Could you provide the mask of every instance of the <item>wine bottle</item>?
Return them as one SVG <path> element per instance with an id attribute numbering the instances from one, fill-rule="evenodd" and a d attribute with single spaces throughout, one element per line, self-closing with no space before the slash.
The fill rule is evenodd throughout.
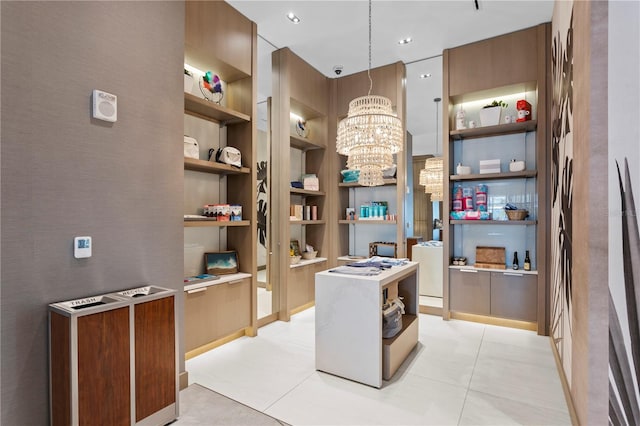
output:
<path id="1" fill-rule="evenodd" d="M 512 268 L 515 270 L 519 269 L 519 264 L 517 252 L 518 251 L 514 252 L 513 262 L 512 264 Z"/>
<path id="2" fill-rule="evenodd" d="M 531 269 L 531 263 L 529 255 L 529 250 L 526 250 L 525 254 L 524 263 L 524 270 L 526 271 L 530 271 Z"/>

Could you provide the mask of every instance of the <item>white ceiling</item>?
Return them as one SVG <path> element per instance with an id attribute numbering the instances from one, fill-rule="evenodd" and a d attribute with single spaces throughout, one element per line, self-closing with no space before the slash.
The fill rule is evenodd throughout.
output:
<path id="1" fill-rule="evenodd" d="M 372 68 L 399 61 L 407 63 L 407 128 L 414 136 L 414 153 L 428 153 L 433 149 L 422 146 L 425 139 L 435 145 L 435 97 L 442 97 L 442 69 L 441 54 L 444 49 L 488 38 L 551 21 L 554 0 L 478 1 L 479 11 L 472 0 L 424 1 L 389 1 L 375 0 L 372 5 Z M 278 48 L 287 47 L 326 76 L 335 77 L 334 65 L 343 65 L 342 76 L 366 70 L 368 66 L 368 2 L 363 0 L 341 1 L 269 1 L 227 0 L 231 5 L 257 24 L 259 37 L 258 50 L 258 97 L 260 102 L 271 96 L 271 52 Z M 285 15 L 294 12 L 302 21 L 298 24 L 291 23 Z M 410 36 L 414 41 L 400 46 L 397 41 Z M 432 78 L 420 79 L 419 74 L 432 73 Z M 260 108 L 262 120 L 266 120 L 266 108 Z"/>

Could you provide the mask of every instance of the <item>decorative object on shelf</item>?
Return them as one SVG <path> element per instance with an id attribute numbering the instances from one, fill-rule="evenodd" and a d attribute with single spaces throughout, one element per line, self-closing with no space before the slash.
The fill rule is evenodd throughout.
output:
<path id="1" fill-rule="evenodd" d="M 491 104 L 485 105 L 480 111 L 480 119 L 482 126 L 488 126 L 499 125 L 500 121 L 501 112 L 502 108 L 506 108 L 509 105 L 502 101 L 498 101 L 494 100 Z"/>
<path id="2" fill-rule="evenodd" d="M 342 181 L 344 183 L 349 183 L 358 182 L 359 172 L 358 170 L 343 170 L 341 171 Z"/>
<path id="3" fill-rule="evenodd" d="M 480 184 L 475 186 L 475 192 L 476 206 L 478 211 L 483 212 L 487 212 L 487 196 L 488 188 L 486 184 Z"/>
<path id="4" fill-rule="evenodd" d="M 436 106 L 436 156 L 429 158 L 425 161 L 425 165 L 424 169 L 420 171 L 419 180 L 419 184 L 425 186 L 425 193 L 431 194 L 431 202 L 442 201 L 444 188 L 444 173 L 443 158 L 438 156 L 438 145 L 439 139 L 438 132 L 439 128 L 438 111 L 438 104 L 442 99 L 438 97 L 433 99 Z"/>
<path id="5" fill-rule="evenodd" d="M 471 167 L 469 166 L 465 166 L 460 163 L 458 163 L 458 165 L 456 167 L 456 174 L 459 175 L 467 175 L 471 174 Z"/>
<path id="6" fill-rule="evenodd" d="M 370 95 L 373 84 L 370 73 L 371 67 L 371 0 L 369 0 L 369 61 L 368 74 L 370 85 L 367 96 L 360 97 L 352 100 L 349 104 L 348 116 L 339 122 L 336 146 L 337 153 L 348 156 L 347 169 L 360 171 L 358 182 L 364 186 L 378 186 L 384 184 L 383 171 L 393 165 L 393 155 L 403 150 L 404 140 L 404 131 L 401 120 L 393 113 L 391 101 L 384 96 Z"/>
<path id="7" fill-rule="evenodd" d="M 508 203 L 507 203 L 504 208 L 507 216 L 509 220 L 521 220 L 525 219 L 528 215 L 528 211 L 525 209 L 520 209 L 516 206 L 514 204 Z"/>
<path id="8" fill-rule="evenodd" d="M 369 245 L 369 257 L 379 256 L 384 257 L 390 257 L 397 258 L 397 244 L 394 242 L 370 242 Z M 393 250 L 393 256 L 385 256 L 379 253 L 379 249 L 382 247 L 385 247 L 390 250 Z"/>
<path id="9" fill-rule="evenodd" d="M 242 219 L 242 207 L 241 205 L 233 204 L 234 205 L 230 205 L 230 221 L 241 221 Z"/>
<path id="10" fill-rule="evenodd" d="M 210 252 L 204 254 L 205 260 L 206 274 L 221 275 L 237 273 L 239 269 L 239 265 L 237 253 L 236 251 L 223 251 L 219 252 Z"/>
<path id="11" fill-rule="evenodd" d="M 519 263 L 517 251 L 515 251 L 514 254 L 512 265 L 512 269 L 517 270 L 519 269 Z"/>
<path id="12" fill-rule="evenodd" d="M 469 123 L 469 128 L 471 128 L 472 129 L 477 127 L 477 125 L 476 121 L 472 120 L 470 120 Z"/>
<path id="13" fill-rule="evenodd" d="M 511 117 L 512 116 L 506 115 L 504 118 L 504 123 L 506 124 L 510 124 L 512 122 Z"/>
<path id="14" fill-rule="evenodd" d="M 199 159 L 199 149 L 197 139 L 184 135 L 184 157 L 186 158 Z"/>
<path id="15" fill-rule="evenodd" d="M 205 99 L 219 104 L 223 98 L 224 94 L 219 76 L 211 73 L 211 71 L 207 71 L 203 76 L 200 82 L 200 89 Z"/>
<path id="16" fill-rule="evenodd" d="M 346 220 L 355 220 L 355 208 L 349 207 L 345 209 L 345 216 Z"/>
<path id="17" fill-rule="evenodd" d="M 319 181 L 318 177 L 314 174 L 309 174 L 307 175 L 302 175 L 303 187 L 306 191 L 307 190 L 319 191 Z"/>
<path id="18" fill-rule="evenodd" d="M 291 240 L 290 243 L 290 256 L 300 256 L 301 254 L 298 240 Z"/>
<path id="19" fill-rule="evenodd" d="M 191 91 L 193 87 L 194 78 L 192 73 L 186 69 L 184 69 L 184 92 L 189 93 L 191 93 Z"/>
<path id="20" fill-rule="evenodd" d="M 308 260 L 316 258 L 318 251 L 314 250 L 314 246 L 313 248 L 312 246 L 307 244 L 305 247 L 305 251 L 301 253 L 302 258 L 306 260 Z"/>
<path id="21" fill-rule="evenodd" d="M 516 103 L 517 114 L 517 118 L 516 122 L 522 122 L 531 120 L 531 104 L 525 100 L 518 100 Z"/>
<path id="22" fill-rule="evenodd" d="M 216 153 L 216 161 L 220 163 L 227 164 L 239 168 L 242 166 L 241 161 L 241 153 L 237 148 L 228 146 L 227 147 L 219 148 Z"/>
<path id="23" fill-rule="evenodd" d="M 308 128 L 305 120 L 300 118 L 296 120 L 295 130 L 299 137 L 307 138 L 308 136 Z"/>
<path id="24" fill-rule="evenodd" d="M 501 173 L 500 163 L 500 159 L 493 159 L 489 160 L 479 160 L 479 174 Z"/>
<path id="25" fill-rule="evenodd" d="M 456 114 L 456 130 L 461 130 L 466 129 L 465 118 L 466 118 L 466 114 L 465 112 L 462 108 L 462 106 L 460 106 L 460 108 Z"/>
<path id="26" fill-rule="evenodd" d="M 455 266 L 463 266 L 467 265 L 467 258 L 465 257 L 454 257 L 452 261 L 452 264 Z"/>
<path id="27" fill-rule="evenodd" d="M 525 271 L 530 271 L 531 269 L 531 262 L 529 254 L 529 250 L 525 250 L 525 255 L 523 267 Z"/>
<path id="28" fill-rule="evenodd" d="M 511 172 L 515 172 L 524 171 L 525 169 L 525 162 L 521 160 L 512 159 L 510 163 L 509 164 L 509 171 Z"/>
<path id="29" fill-rule="evenodd" d="M 298 264 L 300 262 L 301 258 L 301 256 L 299 255 L 297 256 L 290 256 L 290 263 L 291 265 Z"/>
<path id="30" fill-rule="evenodd" d="M 506 260 L 505 247 L 476 246 L 476 261 L 474 266 L 478 268 L 499 269 L 506 269 Z"/>

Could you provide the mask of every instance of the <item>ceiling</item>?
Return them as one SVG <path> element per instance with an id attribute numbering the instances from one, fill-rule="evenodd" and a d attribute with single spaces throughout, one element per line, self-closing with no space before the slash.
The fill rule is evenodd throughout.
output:
<path id="1" fill-rule="evenodd" d="M 554 0 L 478 1 L 478 11 L 473 0 L 421 1 L 387 1 L 377 0 L 372 2 L 372 51 L 371 66 L 376 67 L 399 61 L 407 63 L 407 129 L 414 137 L 414 154 L 433 153 L 436 149 L 436 105 L 433 98 L 442 97 L 442 50 L 551 21 Z M 263 102 L 271 93 L 271 53 L 278 48 L 287 47 L 327 77 L 337 77 L 333 69 L 337 64 L 343 67 L 342 76 L 366 70 L 368 66 L 368 2 L 360 0 L 344 1 L 269 1 L 226 0 L 235 8 L 257 24 L 259 37 L 258 48 L 258 101 Z M 286 16 L 290 11 L 300 18 L 300 23 L 294 25 Z M 259 128 L 266 119 L 266 107 L 259 109 Z M 398 40 L 411 36 L 412 42 L 400 46 Z M 430 78 L 420 79 L 420 74 L 431 74 Z"/>

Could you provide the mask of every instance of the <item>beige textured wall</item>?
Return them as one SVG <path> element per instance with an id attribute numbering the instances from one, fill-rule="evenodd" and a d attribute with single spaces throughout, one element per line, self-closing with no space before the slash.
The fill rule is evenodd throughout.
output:
<path id="1" fill-rule="evenodd" d="M 575 1 L 574 6 L 574 182 L 573 208 L 574 246 L 573 259 L 573 329 L 571 386 L 572 395 L 580 424 L 606 424 L 608 408 L 608 282 L 607 186 L 608 146 L 607 121 L 607 76 L 608 2 L 593 2 Z"/>
<path id="2" fill-rule="evenodd" d="M 48 423 L 47 307 L 49 303 L 149 284 L 181 289 L 183 264 L 182 187 L 183 78 L 184 8 L 182 2 L 5 2 L 0 2 L 2 51 L 1 240 L 1 425 L 42 425 Z M 118 122 L 109 124 L 93 120 L 90 115 L 91 91 L 97 88 L 118 95 Z M 86 235 L 93 236 L 93 258 L 78 260 L 72 254 L 73 236 Z M 180 307 L 179 330 L 182 326 L 182 311 Z M 182 306 L 182 292 L 177 303 Z"/>

